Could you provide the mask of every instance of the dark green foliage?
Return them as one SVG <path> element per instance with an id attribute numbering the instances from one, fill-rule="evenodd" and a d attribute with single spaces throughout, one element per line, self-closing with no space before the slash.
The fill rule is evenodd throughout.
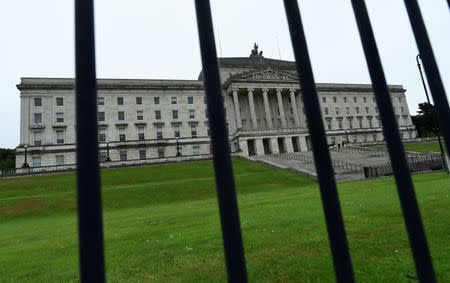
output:
<path id="1" fill-rule="evenodd" d="M 433 105 L 426 102 L 418 104 L 419 108 L 420 109 L 416 112 L 419 113 L 415 116 L 411 116 L 413 124 L 415 125 L 418 133 L 419 137 L 426 137 L 435 136 L 437 131 L 437 129 L 435 125 L 434 126 L 433 115 L 433 111 L 435 111 L 434 107 Z"/>
<path id="2" fill-rule="evenodd" d="M 15 167 L 15 151 L 14 149 L 0 148 L 0 169 L 16 168 Z"/>

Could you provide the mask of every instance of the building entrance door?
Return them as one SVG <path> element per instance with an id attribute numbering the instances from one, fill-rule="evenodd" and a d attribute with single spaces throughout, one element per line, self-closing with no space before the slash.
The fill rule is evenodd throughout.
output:
<path id="1" fill-rule="evenodd" d="M 282 138 L 277 138 L 279 150 L 280 153 L 286 153 L 285 147 L 284 144 L 284 139 Z"/>
<path id="2" fill-rule="evenodd" d="M 247 140 L 247 143 L 249 156 L 253 156 L 256 155 L 255 145 L 255 141 L 253 140 Z"/>
<path id="3" fill-rule="evenodd" d="M 272 153 L 270 147 L 270 140 L 268 139 L 263 139 L 264 154 L 267 155 L 271 154 Z"/>

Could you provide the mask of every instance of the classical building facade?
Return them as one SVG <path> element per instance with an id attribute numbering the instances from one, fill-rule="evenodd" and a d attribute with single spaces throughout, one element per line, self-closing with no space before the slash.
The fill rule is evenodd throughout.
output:
<path id="1" fill-rule="evenodd" d="M 139 160 L 159 160 L 179 155 L 193 156 L 210 154 L 208 120 L 201 72 L 197 80 L 156 80 L 98 79 L 98 124 L 100 155 L 100 161 L 109 160 L 127 162 Z M 222 82 L 230 144 L 233 151 L 246 155 L 259 155 L 310 150 L 310 144 L 301 92 L 294 62 L 270 59 L 258 54 L 256 46 L 249 57 L 218 58 Z M 21 110 L 20 143 L 16 150 L 16 167 L 22 167 L 27 152 L 27 163 L 32 167 L 69 164 L 75 164 L 76 135 L 74 79 L 36 78 L 22 78 L 19 85 Z M 317 86 L 327 136 L 330 144 L 339 144 L 347 142 L 360 142 L 383 141 L 383 137 L 380 120 L 371 85 L 353 84 L 319 84 Z M 400 85 L 390 85 L 389 88 L 401 133 L 404 139 L 416 138 L 416 130 L 412 124 L 405 95 L 405 89 Z"/>

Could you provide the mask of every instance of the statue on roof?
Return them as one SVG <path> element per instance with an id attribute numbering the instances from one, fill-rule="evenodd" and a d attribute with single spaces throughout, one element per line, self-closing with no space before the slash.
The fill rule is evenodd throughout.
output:
<path id="1" fill-rule="evenodd" d="M 252 51 L 251 49 L 251 55 L 249 56 L 254 56 L 258 55 L 258 47 L 257 43 L 254 43 L 254 47 Z"/>

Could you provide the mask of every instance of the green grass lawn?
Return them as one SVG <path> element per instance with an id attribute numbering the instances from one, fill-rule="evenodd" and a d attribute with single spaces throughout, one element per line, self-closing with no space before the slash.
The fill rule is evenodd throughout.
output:
<path id="1" fill-rule="evenodd" d="M 172 282 L 222 282 L 226 279 L 215 189 L 211 161 L 153 166 L 102 170 L 107 279 L 111 282 L 144 282 L 149 281 Z M 333 282 L 334 276 L 317 183 L 306 177 L 243 160 L 234 160 L 234 165 L 248 272 L 251 282 Z M 75 202 L 75 178 L 73 173 L 55 175 L 0 179 L 0 282 L 67 282 L 78 281 L 78 253 Z M 389 177 L 375 180 L 343 182 L 338 185 L 357 282 L 409 282 L 415 272 L 393 180 Z M 432 173 L 413 176 L 437 275 L 440 282 L 450 282 L 450 176 L 443 173 Z"/>
<path id="2" fill-rule="evenodd" d="M 410 143 L 404 143 L 404 147 L 406 151 L 416 152 L 425 153 L 430 152 L 441 153 L 439 145 L 440 144 L 436 141 L 430 141 L 430 142 Z M 379 145 L 375 146 L 372 146 L 369 148 L 386 150 L 386 146 L 384 145 Z M 444 152 L 447 152 L 445 148 L 445 146 L 443 142 Z"/>

